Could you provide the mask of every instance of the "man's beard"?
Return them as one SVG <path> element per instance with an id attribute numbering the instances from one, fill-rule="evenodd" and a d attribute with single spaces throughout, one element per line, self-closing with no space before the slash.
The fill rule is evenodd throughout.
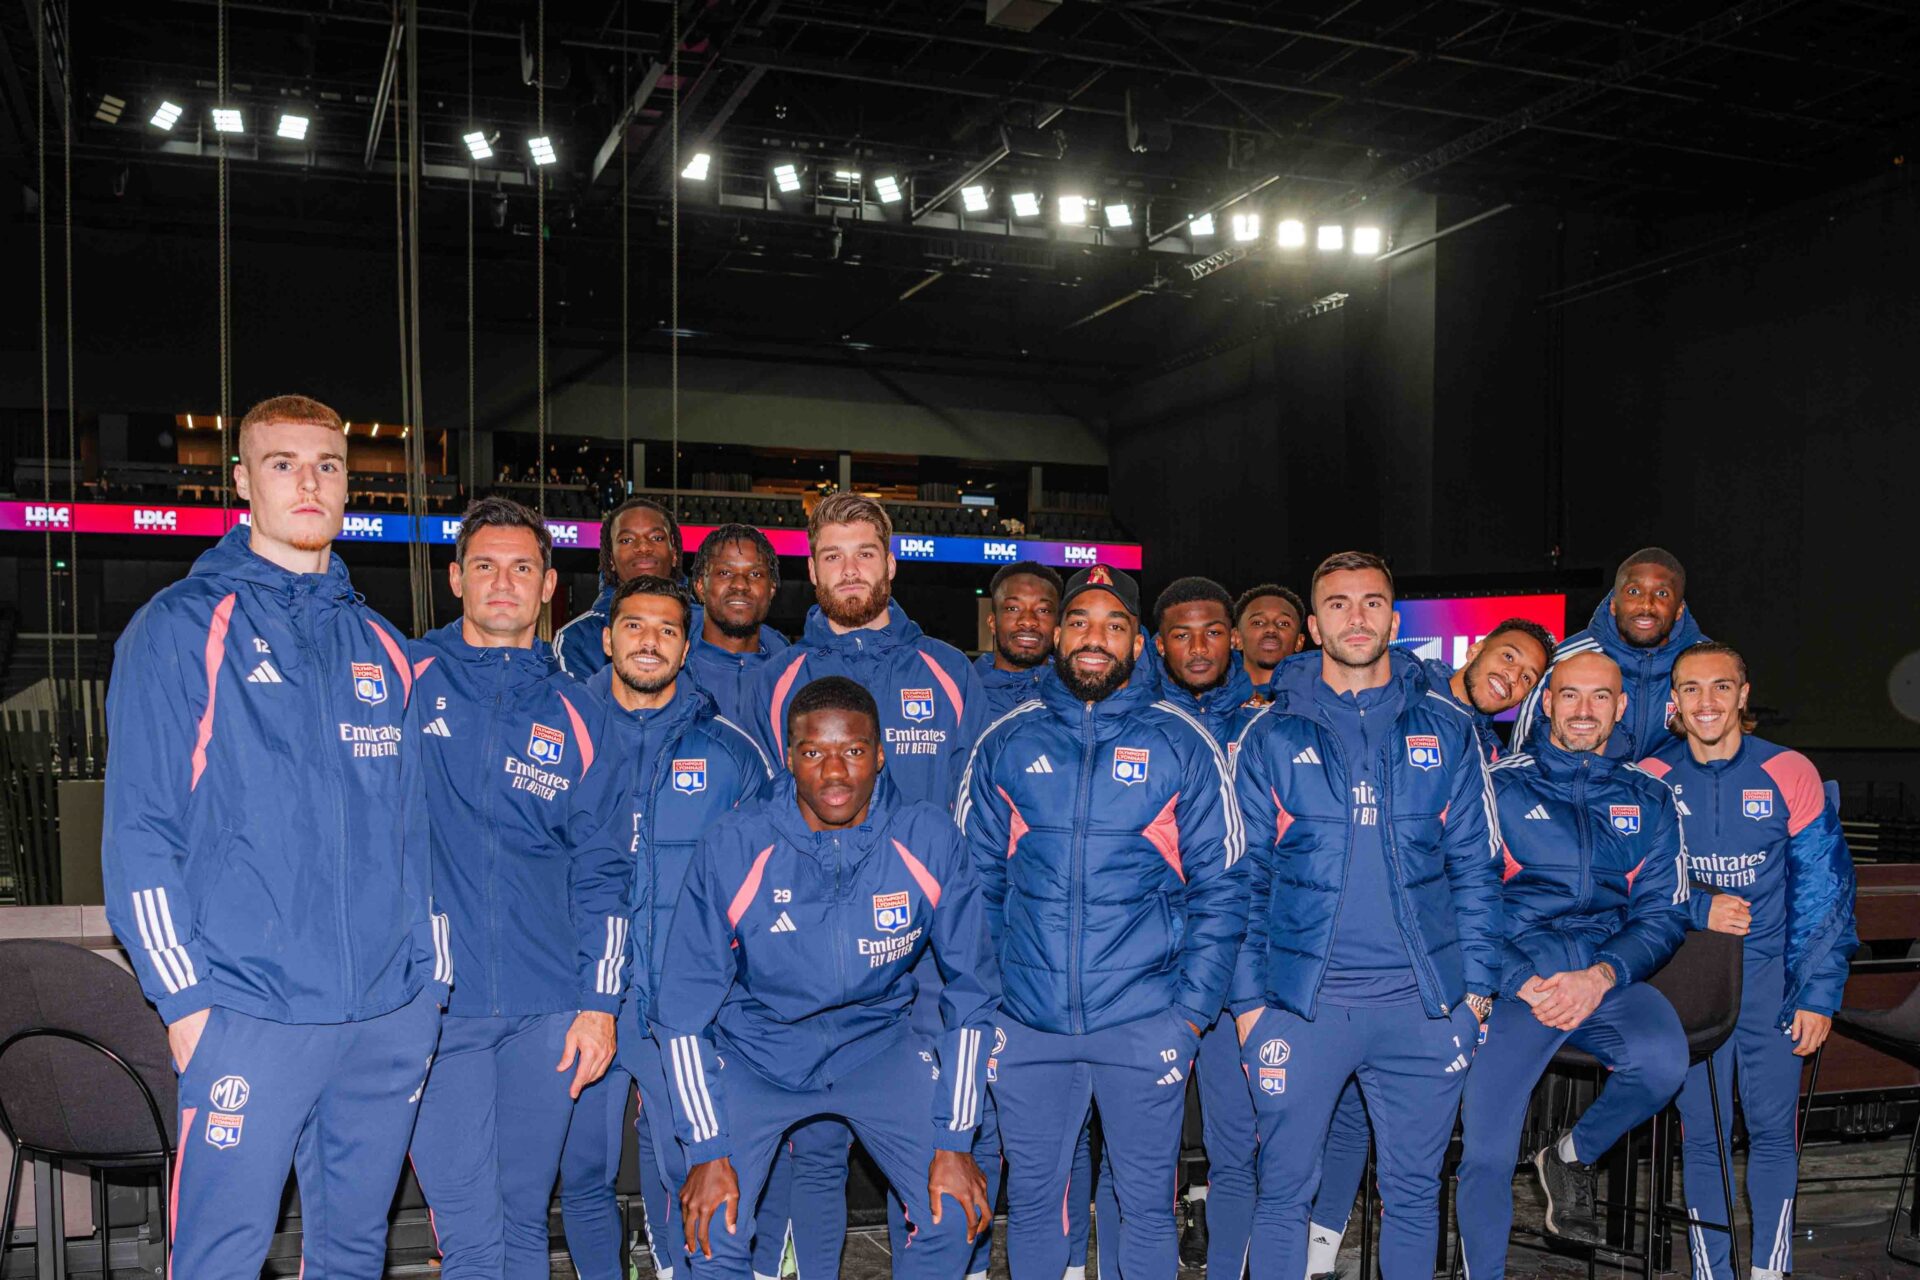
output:
<path id="1" fill-rule="evenodd" d="M 1010 666 L 1022 670 L 1030 670 L 1042 666 L 1052 655 L 1045 647 L 1032 654 L 1026 654 L 1013 651 L 1006 647 L 996 631 L 995 636 L 995 647 L 997 655 Z"/>
<path id="2" fill-rule="evenodd" d="M 616 676 L 633 692 L 649 696 L 658 693 L 672 684 L 677 676 L 677 671 L 670 670 L 661 676 L 649 681 L 629 675 L 623 663 L 615 663 L 614 668 Z"/>
<path id="3" fill-rule="evenodd" d="M 757 621 L 731 622 L 724 615 L 708 609 L 704 615 L 723 635 L 736 640 L 745 640 L 757 637 L 761 623 Z"/>
<path id="4" fill-rule="evenodd" d="M 867 594 L 857 598 L 841 596 L 831 588 L 824 585 L 816 587 L 816 600 L 823 613 L 834 623 L 844 627 L 855 628 L 863 627 L 885 614 L 890 606 L 890 581 L 883 579 L 876 584 L 871 585 Z"/>
<path id="5" fill-rule="evenodd" d="M 1481 663 L 1485 659 L 1478 659 L 1466 668 L 1463 677 L 1463 682 L 1467 695 L 1467 701 L 1476 713 L 1483 715 L 1500 714 L 1501 708 L 1490 708 L 1482 705 L 1481 692 L 1484 687 L 1484 682 L 1477 679 Z"/>
<path id="6" fill-rule="evenodd" d="M 1127 683 L 1134 669 L 1135 661 L 1131 656 L 1118 658 L 1098 677 L 1083 677 L 1071 666 L 1069 656 L 1063 652 L 1057 652 L 1054 659 L 1056 674 L 1076 699 L 1085 702 L 1101 701 L 1110 696 Z"/>
<path id="7" fill-rule="evenodd" d="M 1208 682 L 1198 685 L 1188 682 L 1180 671 L 1170 664 L 1165 667 L 1167 677 L 1178 687 L 1196 697 L 1203 695 L 1226 684 L 1231 677 L 1231 664 L 1222 664 L 1218 675 Z"/>
<path id="8" fill-rule="evenodd" d="M 1323 652 L 1337 664 L 1353 668 L 1362 668 L 1372 666 L 1385 654 L 1390 642 L 1382 635 L 1377 634 L 1373 637 L 1376 643 L 1372 651 L 1364 657 L 1349 655 L 1343 642 L 1344 636 L 1338 637 L 1333 645 L 1323 647 Z"/>
<path id="9" fill-rule="evenodd" d="M 1624 642 L 1632 648 L 1650 650 L 1662 646 L 1670 636 L 1675 623 L 1670 622 L 1655 635 L 1642 639 L 1619 627 L 1615 627 Z"/>
<path id="10" fill-rule="evenodd" d="M 1575 745 L 1570 738 L 1563 737 L 1559 728 L 1549 721 L 1549 741 L 1561 750 L 1571 753 L 1602 753 L 1610 737 L 1614 726 L 1604 725 L 1592 732 L 1595 736 L 1593 741 L 1584 745 Z"/>

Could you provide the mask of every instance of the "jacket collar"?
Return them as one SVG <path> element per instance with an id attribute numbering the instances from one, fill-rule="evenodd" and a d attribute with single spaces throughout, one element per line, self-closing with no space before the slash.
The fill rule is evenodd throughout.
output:
<path id="1" fill-rule="evenodd" d="M 1621 636 L 1609 608 L 1614 595 L 1610 591 L 1597 605 L 1589 623 L 1588 633 L 1607 655 L 1611 657 L 1625 669 L 1631 669 L 1650 658 L 1665 666 L 1670 666 L 1673 659 L 1688 647 L 1706 639 L 1689 608 L 1684 604 L 1671 632 L 1661 645 L 1650 648 L 1641 648 L 1628 644 Z"/>
<path id="2" fill-rule="evenodd" d="M 1037 692 L 1037 687 L 1052 667 L 1051 658 L 1030 669 L 1018 671 L 1008 671 L 998 668 L 995 664 L 993 651 L 980 653 L 972 665 L 983 686 L 989 689 L 1015 688 L 1027 693 Z"/>
<path id="3" fill-rule="evenodd" d="M 480 670 L 492 666 L 502 671 L 511 684 L 520 685 L 537 683 L 550 677 L 557 669 L 549 646 L 536 643 L 529 648 L 507 647 L 479 647 L 468 643 L 464 637 L 461 622 L 457 620 L 428 632 L 418 643 L 448 661 Z"/>
<path id="4" fill-rule="evenodd" d="M 765 659 L 789 647 L 789 643 L 783 635 L 764 624 L 759 627 L 759 652 L 753 655 L 740 655 L 704 639 L 704 609 L 696 603 L 693 608 L 690 626 L 692 643 L 690 656 L 715 661 L 739 662 L 742 658 Z"/>
<path id="5" fill-rule="evenodd" d="M 880 649 L 911 646 L 923 637 L 923 631 L 910 620 L 898 603 L 890 603 L 887 625 L 877 629 L 860 629 L 842 634 L 833 630 L 823 610 L 817 605 L 811 608 L 806 619 L 803 639 L 806 644 L 816 649 L 847 654 L 857 654 Z"/>
<path id="6" fill-rule="evenodd" d="M 832 831 L 816 832 L 809 828 L 799 808 L 795 777 L 783 770 L 767 801 L 774 826 L 779 835 L 804 853 L 817 856 L 818 851 L 837 836 L 843 848 L 851 848 L 862 855 L 877 845 L 901 803 L 898 791 L 884 767 L 876 781 L 866 821 L 854 827 Z"/>
<path id="7" fill-rule="evenodd" d="M 1325 722 L 1324 712 L 1318 709 L 1319 689 L 1326 687 L 1322 675 L 1322 654 L 1317 650 L 1300 653 L 1288 658 L 1276 669 L 1271 687 L 1274 700 L 1282 709 Z M 1432 686 L 1421 662 L 1402 649 L 1393 647 L 1388 650 L 1390 682 L 1401 685 L 1403 715 Z M 1443 696 L 1452 697 L 1443 690 Z"/>
<path id="8" fill-rule="evenodd" d="M 1187 711 L 1208 718 L 1228 717 L 1255 697 L 1253 685 L 1243 666 L 1235 662 L 1225 683 L 1199 695 L 1194 695 L 1168 676 L 1160 683 L 1160 697 Z"/>
<path id="9" fill-rule="evenodd" d="M 1136 664 L 1133 676 L 1126 687 L 1102 700 L 1089 704 L 1076 697 L 1049 663 L 1046 674 L 1038 683 L 1036 691 L 1051 712 L 1063 720 L 1077 725 L 1090 705 L 1095 722 L 1103 727 L 1144 710 L 1162 695 L 1157 683 L 1142 678 L 1141 668 Z"/>
<path id="10" fill-rule="evenodd" d="M 222 578 L 241 581 L 288 596 L 306 594 L 332 599 L 360 599 L 353 587 L 344 561 L 336 551 L 329 554 L 327 568 L 319 574 L 297 574 L 269 561 L 251 549 L 249 525 L 241 524 L 231 529 L 195 561 L 189 576 Z"/>
<path id="11" fill-rule="evenodd" d="M 1569 752 L 1552 743 L 1548 735 L 1543 732 L 1533 735 L 1526 748 L 1545 775 L 1556 780 L 1564 779 L 1584 770 L 1588 777 L 1595 779 L 1608 779 L 1628 762 L 1617 758 L 1609 757 L 1600 752 Z"/>
<path id="12" fill-rule="evenodd" d="M 593 696 L 606 703 L 616 722 L 628 724 L 657 735 L 675 736 L 694 721 L 708 719 L 717 714 L 716 705 L 709 694 L 692 679 L 684 666 L 675 682 L 674 693 L 666 704 L 659 708 L 630 711 L 619 703 L 612 690 L 612 682 L 618 678 L 610 664 L 590 677 L 586 683 Z"/>

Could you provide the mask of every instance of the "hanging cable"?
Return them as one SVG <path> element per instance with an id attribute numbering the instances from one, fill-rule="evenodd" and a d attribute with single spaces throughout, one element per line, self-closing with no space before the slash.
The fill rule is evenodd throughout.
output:
<path id="1" fill-rule="evenodd" d="M 30 6 L 35 15 L 37 107 L 37 172 L 36 187 L 39 285 L 40 297 L 40 379 L 42 395 L 41 418 L 41 489 L 44 500 L 53 498 L 51 477 L 50 300 L 47 259 L 46 184 L 46 7 L 37 2 Z M 57 720 L 58 706 L 54 640 L 55 625 L 53 537 L 50 525 L 44 537 L 46 671 L 49 690 L 49 715 L 55 731 L 50 735 L 50 751 L 56 760 L 60 754 Z"/>
<path id="2" fill-rule="evenodd" d="M 74 95 L 71 91 L 72 46 L 69 28 L 66 41 L 68 74 L 62 78 L 64 175 L 63 184 L 66 381 L 67 421 L 67 493 L 70 510 L 78 503 L 77 471 L 78 453 L 74 333 L 73 230 L 72 201 Z M 70 651 L 72 678 L 70 711 L 79 718 L 84 750 L 81 760 L 91 769 L 94 754 L 90 700 L 82 685 L 80 663 L 80 609 L 78 588 L 77 522 L 70 521 L 68 567 L 71 628 Z"/>
<path id="3" fill-rule="evenodd" d="M 629 474 L 632 460 L 629 419 L 630 382 L 629 375 L 630 340 L 629 335 L 630 249 L 629 229 L 630 166 L 626 148 L 631 125 L 623 122 L 620 149 L 621 176 L 621 279 L 620 302 L 621 328 L 621 449 L 618 473 L 628 478 L 622 500 L 635 490 L 634 478 Z M 630 83 L 630 55 L 628 47 L 628 11 L 624 0 L 622 6 L 622 103 L 631 105 L 632 98 Z"/>
<path id="4" fill-rule="evenodd" d="M 537 306 L 536 322 L 537 368 L 536 436 L 537 510 L 546 519 L 545 496 L 547 465 L 546 437 L 547 431 L 546 302 L 545 253 L 547 231 L 545 213 L 545 175 L 537 163 L 534 168 L 536 187 L 536 268 Z M 537 11 L 536 84 L 537 108 L 537 137 L 546 137 L 545 114 L 545 0 L 540 0 Z"/>
<path id="5" fill-rule="evenodd" d="M 476 354 L 475 343 L 475 192 L 477 176 L 477 161 L 469 156 L 467 239 L 467 438 L 464 453 L 467 495 L 469 502 L 476 496 L 479 477 L 477 462 Z M 472 12 L 470 7 L 467 31 L 467 103 L 470 129 L 474 121 L 473 29 Z"/>
<path id="6" fill-rule="evenodd" d="M 409 543 L 410 577 L 413 588 L 415 636 L 424 635 L 434 622 L 430 559 L 425 539 L 427 500 L 425 437 L 424 376 L 421 348 L 421 263 L 419 199 L 421 178 L 421 153 L 418 0 L 407 0 L 407 151 L 407 267 L 409 380 L 411 388 L 407 425 L 403 429 L 402 440 L 408 475 Z"/>
<path id="7" fill-rule="evenodd" d="M 217 130 L 217 230 L 219 359 L 218 416 L 221 446 L 217 473 L 219 480 L 223 517 L 231 505 L 232 427 L 231 402 L 231 286 L 228 149 L 226 132 Z M 223 107 L 228 105 L 228 17 L 226 0 L 217 0 L 217 99 Z"/>
<path id="8" fill-rule="evenodd" d="M 671 502 L 675 519 L 679 518 L 680 462 L 679 433 L 679 346 L 681 329 L 679 276 L 680 268 L 680 156 L 682 88 L 680 76 L 681 28 L 681 5 L 675 0 L 672 13 L 671 69 L 674 86 L 671 120 L 670 197 L 671 216 L 670 235 L 670 412 L 672 467 L 671 476 Z"/>

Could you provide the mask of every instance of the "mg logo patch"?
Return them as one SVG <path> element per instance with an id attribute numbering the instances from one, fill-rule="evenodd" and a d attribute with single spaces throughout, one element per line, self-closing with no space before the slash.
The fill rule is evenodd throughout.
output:
<path id="1" fill-rule="evenodd" d="M 1269 1067 L 1283 1066 L 1290 1058 L 1290 1045 L 1283 1039 L 1274 1038 L 1261 1044 L 1258 1055 L 1261 1063 Z"/>
<path id="2" fill-rule="evenodd" d="M 1149 774 L 1150 750 L 1116 746 L 1113 753 L 1112 774 L 1113 778 L 1124 785 L 1130 786 L 1147 781 Z"/>
<path id="3" fill-rule="evenodd" d="M 933 691 L 929 688 L 916 688 L 900 690 L 902 716 L 908 721 L 917 722 L 928 720 L 934 716 L 935 707 Z"/>
<path id="4" fill-rule="evenodd" d="M 380 705 L 387 699 L 387 689 L 383 667 L 376 663 L 356 663 L 350 664 L 354 693 L 357 699 L 369 705 Z"/>
<path id="5" fill-rule="evenodd" d="M 1258 1070 L 1258 1085 L 1262 1093 L 1272 1096 L 1279 1096 L 1286 1091 L 1286 1072 L 1284 1068 L 1262 1066 Z"/>
<path id="6" fill-rule="evenodd" d="M 1407 757 L 1410 765 L 1421 770 L 1430 770 L 1440 767 L 1443 763 L 1440 742 L 1436 735 L 1407 735 L 1405 739 Z"/>
<path id="7" fill-rule="evenodd" d="M 1741 809 L 1743 816 L 1756 821 L 1763 820 L 1771 816 L 1774 810 L 1774 792 L 1769 789 L 1747 789 L 1742 791 L 1742 802 Z"/>
<path id="8" fill-rule="evenodd" d="M 673 789 L 684 794 L 692 795 L 705 790 L 707 785 L 707 761 L 703 758 L 693 759 L 676 759 L 671 762 L 672 782 Z"/>
<path id="9" fill-rule="evenodd" d="M 212 1111 L 207 1118 L 205 1137 L 207 1142 L 219 1149 L 230 1149 L 237 1146 L 241 1141 L 244 1117 L 239 1115 Z"/>
<path id="10" fill-rule="evenodd" d="M 538 763 L 551 767 L 559 765 L 564 755 L 566 736 L 560 731 L 536 722 L 532 726 L 531 733 L 526 752 L 529 757 Z"/>
<path id="11" fill-rule="evenodd" d="M 1636 834 L 1641 830 L 1641 808 L 1637 805 L 1611 805 L 1609 809 L 1610 823 L 1615 830 L 1627 835 Z"/>
<path id="12" fill-rule="evenodd" d="M 218 1079 L 210 1089 L 209 1098 L 213 1107 L 221 1111 L 233 1112 L 243 1110 L 250 1097 L 250 1086 L 243 1076 L 229 1075 Z"/>
<path id="13" fill-rule="evenodd" d="M 896 933 L 911 925 L 911 899 L 907 891 L 872 895 L 875 927 L 885 933 Z"/>

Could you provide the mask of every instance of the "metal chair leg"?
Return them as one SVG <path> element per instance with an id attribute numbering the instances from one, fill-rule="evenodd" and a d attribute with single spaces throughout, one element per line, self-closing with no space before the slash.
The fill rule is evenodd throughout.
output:
<path id="1" fill-rule="evenodd" d="M 4 1255 L 13 1233 L 15 1216 L 20 1200 L 20 1177 L 23 1165 L 22 1150 L 16 1145 L 13 1149 L 5 1202 L 4 1218 L 0 1218 L 0 1266 L 4 1266 Z"/>
<path id="2" fill-rule="evenodd" d="M 1649 1136 L 1648 1195 L 1645 1246 L 1642 1259 L 1644 1280 L 1652 1280 L 1655 1273 L 1656 1257 L 1656 1244 L 1664 1219 L 1664 1203 L 1661 1197 L 1660 1163 L 1662 1148 L 1662 1132 L 1667 1114 L 1664 1108 L 1651 1120 Z"/>
<path id="3" fill-rule="evenodd" d="M 1358 1280 L 1370 1280 L 1375 1243 L 1373 1227 L 1375 1200 L 1375 1162 L 1374 1147 L 1370 1141 L 1366 1162 L 1363 1169 L 1361 1209 L 1362 1218 Z"/>
<path id="4" fill-rule="evenodd" d="M 1902 1261 L 1913 1261 L 1920 1257 L 1920 1252 L 1897 1252 L 1894 1244 L 1902 1211 L 1906 1208 L 1907 1190 L 1915 1169 L 1916 1153 L 1920 1153 L 1920 1123 L 1916 1123 L 1915 1132 L 1903 1165 L 1901 1178 L 1888 1228 L 1885 1250 L 1888 1255 Z M 1909 1238 L 1920 1233 L 1913 1230 L 1913 1226 L 1920 1226 L 1920 1205 L 1916 1205 L 1915 1210 L 1909 1212 Z"/>
<path id="5" fill-rule="evenodd" d="M 110 1233 L 108 1190 L 105 1170 L 96 1168 L 91 1171 L 95 1196 L 96 1227 L 99 1243 L 101 1280 L 110 1280 L 111 1274 Z"/>
<path id="6" fill-rule="evenodd" d="M 1731 1157 L 1718 1094 L 1717 1083 L 1709 1072 L 1709 1093 L 1712 1104 L 1717 1154 L 1723 1187 L 1731 1273 L 1736 1276 L 1741 1274 L 1738 1250 L 1734 1202 L 1731 1178 Z"/>
<path id="7" fill-rule="evenodd" d="M 1812 1107 L 1817 1086 L 1821 1064 L 1828 1043 L 1824 1041 L 1813 1057 L 1805 1094 L 1799 1108 L 1796 1127 L 1796 1151 L 1803 1149 L 1805 1131 Z"/>

